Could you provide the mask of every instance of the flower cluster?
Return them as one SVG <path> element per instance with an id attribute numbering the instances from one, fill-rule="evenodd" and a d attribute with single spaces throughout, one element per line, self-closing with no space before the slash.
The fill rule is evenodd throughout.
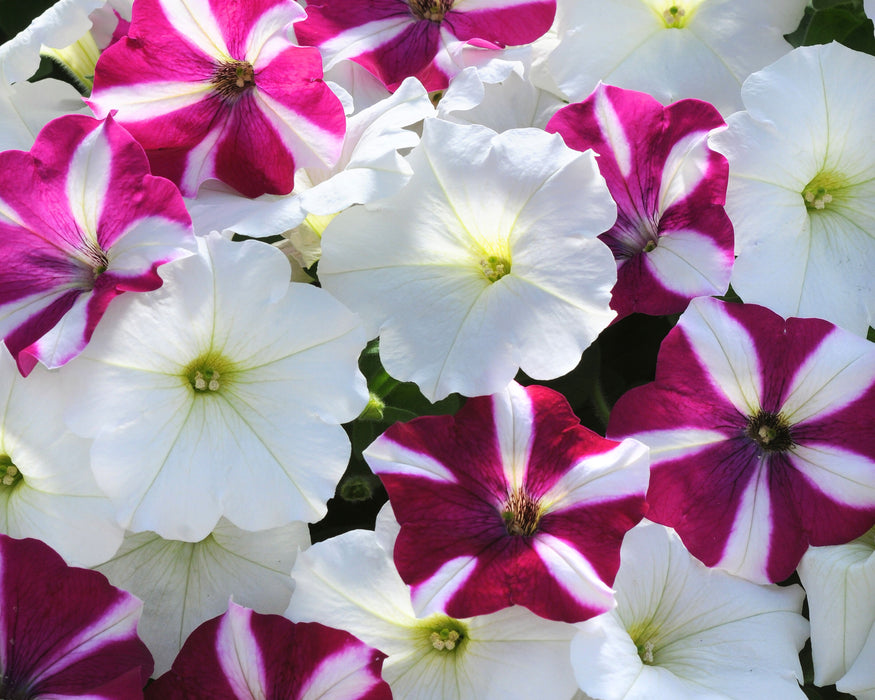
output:
<path id="1" fill-rule="evenodd" d="M 875 33 L 872 1 L 772 0 L 59 0 L 0 46 L 0 554 L 0 698 L 400 700 L 798 698 L 875 697 L 875 205 Z M 22 18 L 0 2 L 0 31 Z"/>

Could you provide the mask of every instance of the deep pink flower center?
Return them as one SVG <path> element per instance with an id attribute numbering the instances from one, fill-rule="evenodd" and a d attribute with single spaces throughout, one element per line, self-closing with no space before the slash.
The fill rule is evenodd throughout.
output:
<path id="1" fill-rule="evenodd" d="M 417 18 L 437 22 L 441 22 L 446 14 L 452 7 L 454 0 L 409 0 L 410 7 L 413 13 Z"/>
<path id="2" fill-rule="evenodd" d="M 767 452 L 783 452 L 789 450 L 794 444 L 789 424 L 782 414 L 760 410 L 755 414 L 748 417 L 745 434 L 763 450 Z"/>
<path id="3" fill-rule="evenodd" d="M 253 65 L 245 61 L 232 60 L 218 65 L 210 82 L 214 85 L 214 90 L 223 100 L 233 102 L 243 93 L 255 86 L 255 78 Z"/>
<path id="4" fill-rule="evenodd" d="M 533 535 L 537 530 L 541 516 L 541 511 L 539 503 L 521 489 L 516 489 L 508 495 L 501 512 L 508 534 L 527 536 Z"/>

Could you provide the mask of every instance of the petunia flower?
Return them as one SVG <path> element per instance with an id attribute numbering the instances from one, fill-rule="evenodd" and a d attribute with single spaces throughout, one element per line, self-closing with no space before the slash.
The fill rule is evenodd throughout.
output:
<path id="1" fill-rule="evenodd" d="M 415 382 L 428 399 L 437 400 L 455 391 L 471 396 L 500 392 L 521 369 L 535 379 L 549 379 L 567 373 L 578 364 L 582 352 L 612 320 L 609 291 L 616 280 L 616 267 L 609 249 L 595 237 L 613 225 L 616 210 L 591 153 L 582 154 L 564 146 L 560 137 L 535 129 L 515 129 L 499 134 L 483 127 L 458 125 L 431 118 L 425 122 L 421 143 L 408 157 L 414 176 L 396 195 L 371 205 L 343 211 L 324 229 L 319 274 L 323 287 L 363 317 L 369 336 L 381 336 L 380 355 L 387 372 L 398 379 Z"/>
<path id="2" fill-rule="evenodd" d="M 725 124 L 717 111 L 708 103 L 689 99 L 664 107 L 649 95 L 600 84 L 585 101 L 562 108 L 547 124 L 546 131 L 559 133 L 570 147 L 580 150 L 593 149 L 598 155 L 597 164 L 618 207 L 617 224 L 599 238 L 610 247 L 618 264 L 618 280 L 612 292 L 611 306 L 621 318 L 635 312 L 657 315 L 681 313 L 693 297 L 725 294 L 734 261 L 732 225 L 723 208 L 728 177 L 727 159 L 707 147 L 707 134 Z"/>
<path id="3" fill-rule="evenodd" d="M 136 0 L 127 37 L 106 49 L 97 64 L 90 104 L 99 116 L 117 111 L 117 118 L 145 148 L 155 173 L 172 179 L 187 197 L 196 195 L 200 183 L 215 177 L 250 198 L 266 193 L 285 194 L 293 189 L 295 169 L 310 166 L 330 166 L 339 157 L 346 123 L 341 103 L 322 80 L 322 61 L 316 49 L 295 46 L 286 38 L 291 24 L 306 16 L 302 7 L 292 0 L 264 0 L 260 2 L 191 0 Z"/>
<path id="4" fill-rule="evenodd" d="M 746 80 L 742 92 L 746 111 L 729 117 L 727 130 L 712 135 L 711 145 L 727 157 L 731 166 L 726 208 L 735 228 L 737 258 L 730 283 L 744 301 L 763 305 L 784 316 L 816 316 L 865 336 L 869 325 L 875 325 L 875 278 L 871 273 L 875 243 L 875 149 L 870 147 L 875 101 L 875 91 L 859 89 L 875 80 L 875 57 L 834 44 L 802 47 Z"/>
<path id="5" fill-rule="evenodd" d="M 525 76 L 517 71 L 510 71 L 502 81 L 489 84 L 485 84 L 476 68 L 467 68 L 455 77 L 437 105 L 438 116 L 444 120 L 465 124 L 479 124 L 500 132 L 513 128 L 530 127 L 544 128 L 555 112 L 565 104 L 564 100 L 534 85 L 530 79 L 528 69 Z"/>
<path id="6" fill-rule="evenodd" d="M 32 76 L 39 68 L 41 47 L 62 48 L 72 44 L 92 29 L 91 12 L 105 5 L 106 0 L 58 0 L 44 12 L 33 20 L 30 25 L 0 47 L 0 85 L 23 82 Z"/>
<path id="7" fill-rule="evenodd" d="M 457 618 L 485 614 L 519 604 L 548 619 L 577 622 L 614 607 L 612 585 L 620 560 L 622 536 L 643 517 L 649 463 L 645 446 L 630 440 L 621 444 L 609 441 L 582 427 L 563 396 L 548 388 L 513 384 L 494 396 L 471 398 L 455 416 L 420 417 L 406 424 L 396 423 L 365 450 L 365 458 L 384 483 L 401 528 L 394 547 L 394 561 L 403 580 L 411 586 L 413 607 L 419 616 L 442 612 Z"/>
<path id="8" fill-rule="evenodd" d="M 557 21 L 560 42 L 548 59 L 548 66 L 557 85 L 571 102 L 582 100 L 592 92 L 599 81 L 650 94 L 665 105 L 683 98 L 696 98 L 712 103 L 724 116 L 742 108 L 739 89 L 747 76 L 778 59 L 793 48 L 783 37 L 799 26 L 807 0 L 678 0 L 620 0 L 606 3 L 601 0 L 576 0 L 560 4 Z"/>
<path id="9" fill-rule="evenodd" d="M 440 613 L 418 618 L 411 607 L 410 593 L 391 561 L 391 533 L 381 532 L 378 517 L 378 533 L 354 530 L 314 545 L 298 556 L 293 573 L 296 588 L 285 616 L 296 622 L 315 622 L 347 630 L 367 644 L 388 655 L 383 664 L 383 678 L 389 683 L 395 700 L 495 700 L 512 697 L 569 698 L 576 688 L 569 661 L 569 643 L 576 630 L 573 625 L 542 619 L 518 605 L 489 615 L 458 619 Z M 388 548 L 377 543 L 385 538 Z"/>
<path id="10" fill-rule="evenodd" d="M 294 700 L 391 700 L 389 687 L 380 675 L 384 654 L 369 647 L 347 632 L 315 623 L 293 623 L 281 616 L 260 614 L 230 601 L 226 613 L 201 625 L 190 635 L 169 671 L 147 687 L 146 700 L 185 700 L 193 698 L 210 698 L 214 700 L 235 700 L 239 698 L 280 698 Z"/>
<path id="11" fill-rule="evenodd" d="M 367 391 L 356 361 L 366 342 L 358 319 L 325 291 L 305 284 L 289 284 L 290 268 L 283 254 L 271 246 L 257 241 L 233 242 L 216 234 L 198 238 L 199 254 L 164 267 L 165 286 L 151 295 L 137 295 L 139 303 L 120 305 L 86 354 L 64 372 L 69 384 L 66 419 L 77 433 L 95 438 L 91 464 L 98 482 L 116 506 L 121 524 L 134 532 L 151 530 L 170 540 L 198 541 L 208 535 L 223 515 L 241 529 L 258 530 L 322 518 L 349 460 L 350 442 L 340 423 L 354 419 L 367 404 Z"/>
<path id="12" fill-rule="evenodd" d="M 299 522 L 267 530 L 243 531 L 223 518 L 211 533 L 197 542 L 166 540 L 152 532 L 128 533 L 121 547 L 112 559 L 95 568 L 117 586 L 129 591 L 143 600 L 144 605 L 138 629 L 154 658 L 156 674 L 167 672 L 186 639 L 198 626 L 226 610 L 229 596 L 246 606 L 265 614 L 279 614 L 286 611 L 293 589 L 290 573 L 298 551 L 311 544 L 307 523 Z"/>
<path id="13" fill-rule="evenodd" d="M 646 521 L 628 533 L 622 545 L 621 563 L 616 582 L 617 609 L 576 625 L 579 630 L 571 645 L 571 659 L 579 685 L 589 697 L 605 700 L 651 700 L 662 697 L 677 700 L 772 698 L 805 700 L 799 684 L 803 677 L 798 655 L 808 635 L 808 623 L 800 614 L 804 594 L 800 586 L 761 586 L 706 567 L 689 555 L 674 531 Z"/>
<path id="14" fill-rule="evenodd" d="M 113 587 L 97 572 L 67 566 L 60 556 L 39 540 L 30 539 L 18 540 L 0 534 L 0 694 L 4 698 L 91 698 L 102 700 L 130 700 L 142 696 L 142 689 L 152 672 L 152 659 L 147 649 L 137 636 L 137 623 L 142 605 L 133 595 Z"/>
<path id="15" fill-rule="evenodd" d="M 465 67 L 488 61 L 498 50 L 508 46 L 529 44 L 550 29 L 556 10 L 556 0 L 379 0 L 323 0 L 307 3 L 307 19 L 295 26 L 295 33 L 301 44 L 318 47 L 325 57 L 326 70 L 345 59 L 355 61 L 381 80 L 393 92 L 407 76 L 416 76 L 431 91 L 445 89 L 452 77 Z"/>
<path id="16" fill-rule="evenodd" d="M 875 646 L 875 528 L 847 544 L 810 548 L 803 557 L 798 568 L 799 578 L 806 591 L 811 627 L 811 646 L 815 685 L 822 686 L 835 684 L 845 692 L 857 693 L 868 688 L 870 698 L 875 690 L 875 668 L 872 663 Z"/>
<path id="17" fill-rule="evenodd" d="M 38 361 L 51 368 L 63 365 L 83 350 L 111 301 L 123 292 L 156 290 L 163 283 L 156 268 L 191 252 L 194 246 L 189 217 L 180 194 L 170 182 L 151 175 L 143 149 L 110 117 L 102 121 L 77 114 L 54 119 L 42 130 L 29 152 L 13 151 L 0 152 L 0 258 L 0 333 L 23 375 L 28 374 Z"/>
<path id="18" fill-rule="evenodd" d="M 607 431 L 610 438 L 634 437 L 651 447 L 651 477 L 647 496 L 650 519 L 675 528 L 691 553 L 709 566 L 717 566 L 757 582 L 779 582 L 792 574 L 809 545 L 841 544 L 859 536 L 875 524 L 875 436 L 871 423 L 875 410 L 875 345 L 821 319 L 784 319 L 761 306 L 723 303 L 711 298 L 697 298 L 663 342 L 657 361 L 656 382 L 629 391 L 615 404 Z"/>
<path id="19" fill-rule="evenodd" d="M 90 469 L 90 441 L 73 434 L 64 423 L 62 414 L 63 390 L 57 377 L 39 366 L 26 380 L 21 378 L 11 357 L 5 351 L 0 353 L 0 532 L 16 538 L 29 537 L 40 539 L 58 552 L 69 563 L 80 566 L 94 566 L 112 557 L 122 542 L 124 531 L 115 521 L 115 509 L 99 488 Z"/>

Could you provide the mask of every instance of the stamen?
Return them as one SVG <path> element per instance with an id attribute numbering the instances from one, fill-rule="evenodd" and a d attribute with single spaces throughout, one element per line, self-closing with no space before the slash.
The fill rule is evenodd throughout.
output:
<path id="1" fill-rule="evenodd" d="M 223 100 L 233 102 L 246 90 L 255 86 L 255 77 L 253 65 L 245 61 L 232 60 L 224 63 L 218 64 L 214 74 L 210 81 L 214 86 L 214 90 Z"/>
<path id="2" fill-rule="evenodd" d="M 490 282 L 495 282 L 510 273 L 511 266 L 509 261 L 497 256 L 489 256 L 480 260 L 480 267 L 483 274 Z"/>
<path id="3" fill-rule="evenodd" d="M 655 647 L 653 642 L 649 640 L 644 643 L 643 648 L 641 655 L 642 661 L 646 664 L 653 664 L 654 660 L 653 652 Z"/>
<path id="4" fill-rule="evenodd" d="M 518 536 L 531 536 L 537 531 L 542 513 L 539 503 L 533 499 L 521 489 L 517 489 L 509 494 L 501 511 L 501 515 L 506 527 L 508 534 Z"/>
<path id="5" fill-rule="evenodd" d="M 790 424 L 781 413 L 773 413 L 761 410 L 747 418 L 746 436 L 755 442 L 764 452 L 782 452 L 791 449 L 795 444 L 792 437 Z"/>
<path id="6" fill-rule="evenodd" d="M 441 22 L 446 14 L 452 7 L 454 0 L 408 0 L 412 12 L 417 18 L 435 22 Z"/>
<path id="7" fill-rule="evenodd" d="M 22 480 L 23 476 L 7 455 L 0 455 L 0 484 L 4 487 L 12 487 Z"/>
<path id="8" fill-rule="evenodd" d="M 674 5 L 665 10 L 662 16 L 667 27 L 672 27 L 677 28 L 683 26 L 683 19 L 686 14 L 685 10 Z"/>

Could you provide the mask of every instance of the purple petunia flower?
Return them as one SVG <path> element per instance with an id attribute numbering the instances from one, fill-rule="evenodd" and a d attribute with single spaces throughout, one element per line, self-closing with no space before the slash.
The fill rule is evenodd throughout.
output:
<path id="1" fill-rule="evenodd" d="M 791 575 L 808 546 L 842 544 L 862 534 L 875 523 L 875 345 L 821 319 L 782 318 L 763 307 L 695 299 L 664 341 L 657 362 L 656 382 L 629 391 L 615 404 L 608 429 L 611 438 L 635 437 L 651 447 L 652 470 L 648 495 L 648 518 L 676 529 L 689 551 L 707 565 L 719 567 L 757 582 L 778 582 Z"/>
<path id="2" fill-rule="evenodd" d="M 340 155 L 346 126 L 342 104 L 322 80 L 322 63 L 318 50 L 293 45 L 286 36 L 291 24 L 305 16 L 303 8 L 291 0 L 137 0 L 127 38 L 109 47 L 98 60 L 90 106 L 101 116 L 116 110 L 118 119 L 146 149 L 154 172 L 173 180 L 186 196 L 194 196 L 201 182 L 215 177 L 251 198 L 265 193 L 287 194 L 293 189 L 295 168 L 312 166 L 330 167 Z"/>
<path id="3" fill-rule="evenodd" d="M 394 424 L 364 452 L 367 461 L 384 482 L 401 529 L 394 548 L 394 559 L 402 579 L 412 587 L 412 603 L 419 616 L 440 611 L 457 618 L 490 613 L 512 605 L 523 605 L 544 618 L 575 623 L 611 609 L 615 604 L 611 587 L 620 562 L 620 547 L 624 534 L 643 517 L 648 462 L 646 449 L 636 441 L 611 442 L 582 427 L 562 394 L 538 385 L 525 388 L 513 383 L 501 394 L 470 399 L 455 416 L 422 417 L 405 424 Z"/>
<path id="4" fill-rule="evenodd" d="M 725 294 L 733 265 L 733 227 L 724 209 L 728 175 L 727 159 L 707 146 L 708 133 L 725 124 L 718 111 L 705 101 L 686 99 L 665 107 L 648 94 L 600 84 L 591 96 L 582 102 L 564 107 L 547 123 L 546 131 L 559 133 L 570 147 L 582 151 L 591 148 L 598 154 L 597 164 L 619 209 L 615 226 L 599 238 L 612 249 L 618 266 L 618 280 L 612 292 L 611 308 L 617 311 L 619 319 L 637 311 L 654 315 L 681 313 L 693 297 Z"/>
<path id="5" fill-rule="evenodd" d="M 361 65 L 382 81 L 393 92 L 407 76 L 416 76 L 431 91 L 445 89 L 451 78 L 467 64 L 463 53 L 470 48 L 499 50 L 507 46 L 529 44 L 548 31 L 553 21 L 556 9 L 556 0 L 322 0 L 307 3 L 307 19 L 294 28 L 301 44 L 319 47 L 326 57 L 326 69 L 343 59 L 349 59 Z"/>
<path id="6" fill-rule="evenodd" d="M 169 671 L 148 687 L 145 697 L 151 700 L 182 700 L 186 699 L 235 700 L 239 698 L 286 698 L 290 700 L 311 700 L 335 698 L 339 700 L 390 700 L 392 696 L 388 684 L 381 679 L 381 668 L 385 655 L 371 648 L 347 632 L 315 623 L 294 623 L 281 616 L 260 614 L 231 602 L 226 613 L 204 623 L 192 632 Z"/>
<path id="7" fill-rule="evenodd" d="M 195 247 L 190 219 L 179 191 L 168 181 L 151 175 L 143 149 L 110 116 L 102 122 L 79 114 L 54 119 L 41 131 L 30 151 L 5 151 L 0 156 L 0 333 L 23 375 L 28 374 L 38 361 L 51 368 L 63 365 L 82 351 L 111 301 L 122 292 L 155 290 L 163 284 L 156 270 L 160 265 L 188 254 Z"/>
<path id="8" fill-rule="evenodd" d="M 153 670 L 152 657 L 135 631 L 143 604 L 132 595 L 110 585 L 102 574 L 86 569 L 68 567 L 59 555 L 38 539 L 15 540 L 0 533 L 0 688 L 0 697 L 13 699 L 85 697 L 97 700 L 131 700 L 142 696 L 142 689 Z"/>

